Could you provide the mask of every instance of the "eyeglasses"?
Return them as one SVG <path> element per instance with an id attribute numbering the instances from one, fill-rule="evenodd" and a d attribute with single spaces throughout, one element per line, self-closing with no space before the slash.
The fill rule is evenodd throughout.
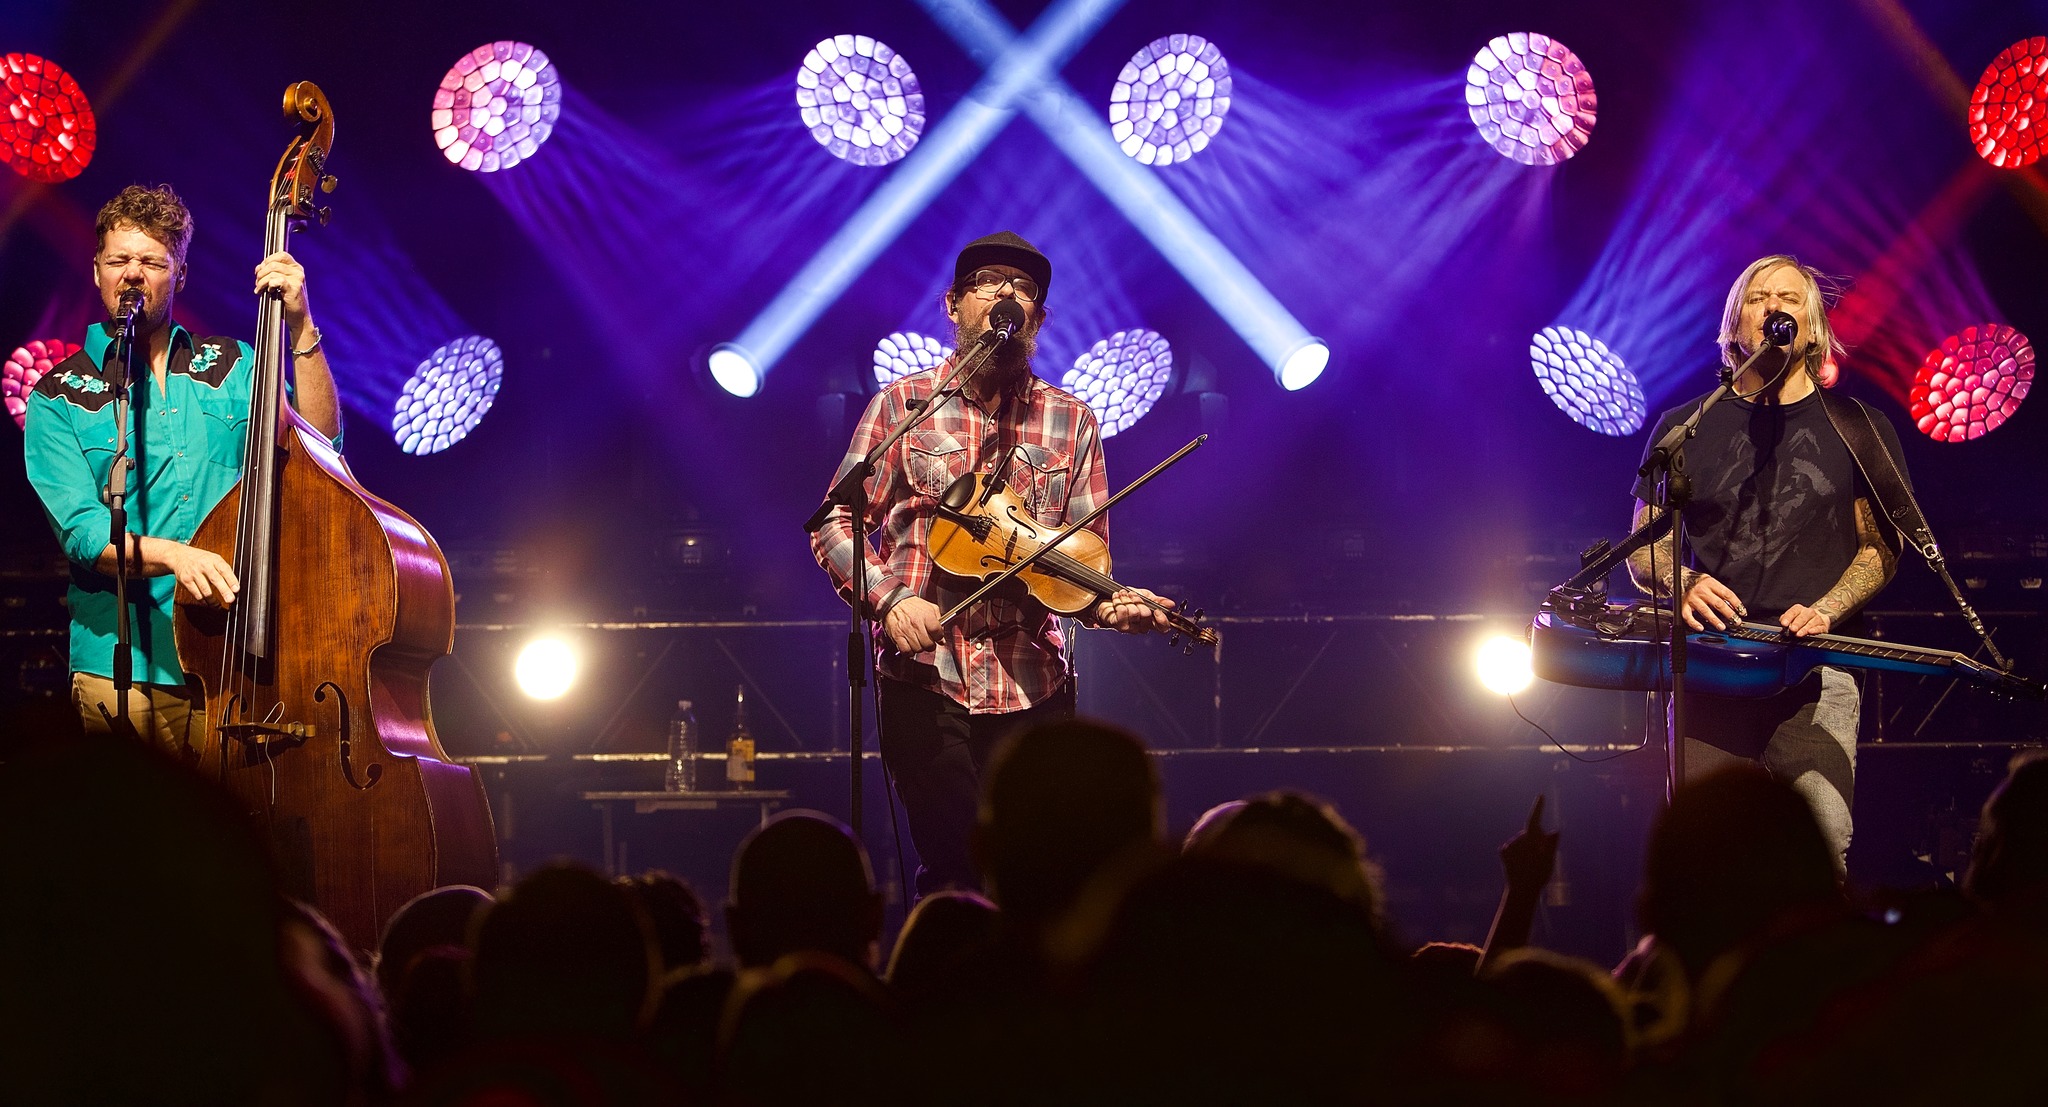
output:
<path id="1" fill-rule="evenodd" d="M 1006 285 L 1012 289 L 1018 299 L 1034 303 L 1038 301 L 1041 291 L 1036 282 L 1025 276 L 1013 276 L 989 269 L 982 269 L 974 272 L 969 278 L 968 287 L 980 295 L 993 298 L 998 295 Z"/>

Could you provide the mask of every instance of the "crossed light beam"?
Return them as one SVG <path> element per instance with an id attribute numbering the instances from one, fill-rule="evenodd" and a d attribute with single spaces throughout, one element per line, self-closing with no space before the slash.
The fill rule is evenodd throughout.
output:
<path id="1" fill-rule="evenodd" d="M 840 228 L 734 342 L 715 348 L 707 366 L 720 384 L 738 395 L 753 395 L 767 369 L 778 361 L 823 309 L 987 146 L 1021 107 L 1060 150 L 1195 288 L 1291 390 L 1311 382 L 1328 363 L 1328 347 L 1311 335 L 1169 189 L 1124 155 L 1094 111 L 1056 73 L 1125 0 L 1060 0 L 1021 36 L 983 0 L 918 0 L 935 21 L 984 69 L 984 78 L 919 144 L 878 191 Z"/>

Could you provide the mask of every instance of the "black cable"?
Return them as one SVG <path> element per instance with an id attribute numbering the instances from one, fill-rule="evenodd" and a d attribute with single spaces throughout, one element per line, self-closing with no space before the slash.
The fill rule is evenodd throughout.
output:
<path id="1" fill-rule="evenodd" d="M 1608 761 L 1640 751 L 1648 745 L 1647 731 L 1644 739 L 1635 746 L 1599 757 L 1585 757 L 1573 752 L 1547 730 L 1523 713 L 1513 694 L 1509 693 L 1506 697 L 1511 708 L 1520 719 L 1543 735 L 1564 754 L 1576 761 L 1589 764 Z"/>

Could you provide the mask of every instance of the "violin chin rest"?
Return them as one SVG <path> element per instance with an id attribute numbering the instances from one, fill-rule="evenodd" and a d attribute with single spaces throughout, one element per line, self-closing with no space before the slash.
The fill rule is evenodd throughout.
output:
<path id="1" fill-rule="evenodd" d="M 957 478 L 950 484 L 941 497 L 941 506 L 955 512 L 964 511 L 975 498 L 975 473 L 967 473 Z"/>

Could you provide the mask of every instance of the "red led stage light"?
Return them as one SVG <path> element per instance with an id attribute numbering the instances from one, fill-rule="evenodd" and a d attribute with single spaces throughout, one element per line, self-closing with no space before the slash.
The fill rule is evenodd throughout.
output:
<path id="1" fill-rule="evenodd" d="M 460 58 L 444 77 L 434 96 L 431 120 L 436 143 L 450 162 L 472 171 L 489 172 L 508 169 L 533 155 L 547 139 L 560 115 L 563 90 L 558 74 L 545 53 L 526 43 L 500 41 L 481 46 Z"/>
<path id="2" fill-rule="evenodd" d="M 96 122 L 88 101 L 74 78 L 59 66 L 34 54 L 10 53 L 0 57 L 0 83 L 4 83 L 6 107 L 0 114 L 0 161 L 30 180 L 52 184 L 77 177 L 91 160 L 96 141 Z"/>
<path id="3" fill-rule="evenodd" d="M 1475 55 L 1467 74 L 1466 98 L 1470 117 L 1482 136 L 1502 155 L 1520 163 L 1551 165 L 1564 161 L 1586 145 L 1597 118 L 1597 99 L 1592 80 L 1579 58 L 1564 45 L 1542 34 L 1518 32 L 1496 37 Z"/>
<path id="4" fill-rule="evenodd" d="M 4 363 L 0 363 L 0 396 L 4 396 L 4 406 L 19 428 L 24 426 L 27 400 L 38 380 L 54 366 L 80 349 L 78 345 L 55 339 L 31 341 L 15 349 Z"/>
<path id="5" fill-rule="evenodd" d="M 2048 124 L 2048 37 L 2037 36 L 2013 44 L 1995 58 L 1972 92 L 1968 115 L 1971 142 L 1981 157 L 2001 168 L 2019 168 L 2038 160 L 2043 154 L 2043 126 Z"/>
<path id="6" fill-rule="evenodd" d="M 1134 328 L 1114 333 L 1094 343 L 1062 376 L 1061 387 L 1081 398 L 1096 413 L 1104 439 L 1128 428 L 1150 411 L 1163 394 L 1172 376 L 1173 360 L 1170 344 L 1159 333 L 1146 329 Z"/>
<path id="7" fill-rule="evenodd" d="M 1918 430 L 1937 441 L 1956 442 L 1976 439 L 1996 429 L 2014 414 L 2027 393 L 2033 380 L 2035 355 L 2028 338 L 2009 326 L 1987 324 L 1962 330 L 1928 354 L 1916 374 L 1909 396 L 1911 415 Z"/>

